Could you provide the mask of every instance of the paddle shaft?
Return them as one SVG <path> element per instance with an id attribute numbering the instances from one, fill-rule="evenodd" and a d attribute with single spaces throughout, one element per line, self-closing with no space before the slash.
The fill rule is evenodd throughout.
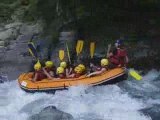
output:
<path id="1" fill-rule="evenodd" d="M 70 51 L 69 50 L 68 43 L 66 41 L 66 46 L 68 59 L 70 64 L 71 64 Z"/>
<path id="2" fill-rule="evenodd" d="M 111 49 L 111 44 L 108 45 L 107 54 L 107 59 L 109 57 L 109 53 Z"/>

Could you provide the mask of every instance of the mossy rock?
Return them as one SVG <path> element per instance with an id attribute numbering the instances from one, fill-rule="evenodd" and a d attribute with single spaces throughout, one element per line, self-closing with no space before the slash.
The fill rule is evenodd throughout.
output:
<path id="1" fill-rule="evenodd" d="M 18 0 L 1 0 L 0 3 L 1 4 L 11 4 L 17 1 Z"/>

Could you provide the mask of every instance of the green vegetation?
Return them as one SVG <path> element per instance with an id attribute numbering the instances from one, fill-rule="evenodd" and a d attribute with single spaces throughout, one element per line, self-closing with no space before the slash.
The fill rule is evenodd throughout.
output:
<path id="1" fill-rule="evenodd" d="M 121 37 L 126 37 L 134 41 L 138 38 L 146 38 L 158 35 L 159 31 L 157 31 L 158 26 L 160 25 L 160 21 L 158 12 L 160 9 L 159 4 L 160 6 L 160 0 L 136 0 L 132 1 L 126 0 L 98 0 L 100 1 L 94 0 L 84 0 L 86 1 L 78 0 L 20 0 L 1 0 L 0 7 L 0 20 L 2 19 L 4 21 L 10 19 L 12 15 L 16 9 L 20 9 L 20 11 L 24 10 L 24 14 L 21 16 L 24 21 L 29 21 L 33 22 L 39 19 L 43 19 L 46 26 L 45 29 L 45 34 L 49 34 L 55 38 L 59 31 L 66 30 L 82 30 L 83 33 L 86 39 L 95 39 L 99 38 L 104 40 L 105 38 L 110 40 L 115 39 Z M 12 5 L 16 3 L 16 5 Z M 53 32 L 55 35 L 54 37 Z"/>
<path id="2" fill-rule="evenodd" d="M 0 0 L 0 22 L 4 22 L 9 21 L 11 20 L 11 16 L 13 13 L 17 4 L 17 0 Z"/>
<path id="3" fill-rule="evenodd" d="M 32 14 L 34 13 L 34 16 L 37 16 L 44 19 L 46 23 L 47 33 L 53 33 L 50 31 L 58 31 L 64 29 L 72 29 L 76 30 L 80 28 L 81 29 L 83 29 L 85 36 L 89 38 L 100 36 L 101 38 L 105 38 L 106 36 L 112 39 L 118 38 L 122 36 L 131 36 L 135 35 L 138 37 L 148 37 L 152 35 L 149 30 L 150 29 L 155 29 L 156 25 L 159 24 L 158 16 L 158 12 L 160 3 L 158 0 L 140 0 L 142 1 L 136 0 L 132 1 L 124 0 L 117 0 L 113 1 L 107 0 L 99 0 L 101 1 L 93 0 L 88 0 L 84 1 L 78 0 L 46 0 L 48 1 L 40 0 L 35 0 L 34 3 L 31 3 L 34 9 L 30 9 Z"/>

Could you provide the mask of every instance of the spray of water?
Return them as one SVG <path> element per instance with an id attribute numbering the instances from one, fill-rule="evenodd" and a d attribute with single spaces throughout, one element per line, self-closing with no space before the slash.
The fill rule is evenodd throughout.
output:
<path id="1" fill-rule="evenodd" d="M 159 72 L 153 70 L 146 74 L 143 81 L 139 81 L 129 80 L 117 85 L 100 86 L 94 87 L 88 87 L 84 86 L 74 87 L 69 88 L 69 90 L 58 91 L 54 94 L 38 93 L 33 94 L 22 91 L 18 86 L 17 81 L 7 82 L 0 84 L 0 116 L 1 120 L 27 120 L 28 117 L 39 112 L 44 108 L 51 105 L 55 106 L 59 109 L 65 112 L 69 113 L 77 120 L 135 120 L 151 120 L 151 117 L 148 115 L 143 113 L 141 110 L 152 106 L 155 104 L 160 104 L 159 98 L 153 99 L 149 94 L 159 91 L 158 85 L 155 83 L 159 82 L 156 80 L 160 74 Z"/>

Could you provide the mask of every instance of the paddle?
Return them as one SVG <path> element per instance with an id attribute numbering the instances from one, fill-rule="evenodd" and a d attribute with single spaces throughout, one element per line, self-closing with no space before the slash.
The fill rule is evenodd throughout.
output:
<path id="1" fill-rule="evenodd" d="M 111 48 L 111 44 L 108 44 L 107 55 L 107 59 L 109 57 L 109 53 Z"/>
<path id="2" fill-rule="evenodd" d="M 70 53 L 69 48 L 67 43 L 66 41 L 66 46 L 68 59 L 70 64 L 71 64 Z"/>
<path id="3" fill-rule="evenodd" d="M 130 76 L 131 76 L 135 79 L 138 80 L 142 80 L 142 76 L 138 74 L 135 70 L 131 69 L 132 70 L 127 70 Z"/>
<path id="4" fill-rule="evenodd" d="M 39 59 L 38 60 L 38 55 L 34 44 L 31 40 L 29 43 L 28 41 L 28 49 L 31 55 L 37 60 L 36 64 L 40 64 L 41 66 Z"/>
<path id="5" fill-rule="evenodd" d="M 31 55 L 37 59 L 38 59 L 38 56 L 34 43 L 30 41 L 29 43 L 28 41 L 28 49 Z"/>
<path id="6" fill-rule="evenodd" d="M 84 41 L 83 40 L 79 40 L 77 41 L 76 50 L 77 56 L 82 52 Z"/>
<path id="7" fill-rule="evenodd" d="M 90 57 L 93 58 L 95 51 L 95 42 L 91 42 L 90 45 Z"/>
<path id="8" fill-rule="evenodd" d="M 59 59 L 62 61 L 64 58 L 64 50 L 59 50 Z"/>
<path id="9" fill-rule="evenodd" d="M 34 34 L 31 38 L 29 42 L 28 43 L 28 48 L 29 52 L 34 58 L 38 60 L 38 54 L 35 46 L 33 42 L 31 41 L 35 38 L 34 37 L 38 35 L 39 34 Z"/>

